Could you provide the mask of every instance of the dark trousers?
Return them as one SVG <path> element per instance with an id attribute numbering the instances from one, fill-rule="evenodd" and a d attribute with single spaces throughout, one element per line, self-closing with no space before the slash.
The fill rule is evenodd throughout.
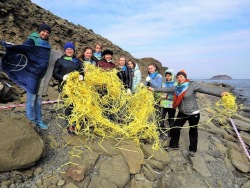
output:
<path id="1" fill-rule="evenodd" d="M 177 116 L 176 120 L 173 127 L 175 127 L 174 128 L 170 130 L 171 140 L 170 139 L 170 144 L 169 146 L 173 148 L 177 148 L 179 147 L 179 143 L 180 131 L 181 129 L 187 120 L 189 122 L 189 126 L 194 126 L 189 128 L 189 141 L 190 139 L 189 151 L 195 152 L 197 151 L 198 137 L 198 128 L 197 126 L 199 122 L 200 117 L 200 113 L 192 115 L 186 115 L 179 112 Z"/>
<path id="2" fill-rule="evenodd" d="M 167 112 L 168 114 L 168 116 L 169 128 L 173 127 L 174 123 L 174 118 L 176 110 L 177 109 L 171 108 L 161 108 L 161 128 L 165 128 L 164 123 L 166 116 Z"/>

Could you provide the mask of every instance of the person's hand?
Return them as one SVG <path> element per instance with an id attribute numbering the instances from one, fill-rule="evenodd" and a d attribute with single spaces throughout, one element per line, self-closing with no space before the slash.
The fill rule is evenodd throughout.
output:
<path id="1" fill-rule="evenodd" d="M 165 99 L 166 97 L 167 99 L 167 94 L 166 93 L 162 93 L 161 96 L 161 98 Z"/>
<path id="2" fill-rule="evenodd" d="M 223 92 L 221 95 L 221 97 L 228 95 L 229 95 L 229 92 Z"/>
<path id="3" fill-rule="evenodd" d="M 151 78 L 148 76 L 146 78 L 147 83 L 148 82 L 149 82 Z"/>
<path id="4" fill-rule="evenodd" d="M 154 88 L 150 87 L 148 87 L 149 92 L 150 91 L 154 91 Z"/>
<path id="5" fill-rule="evenodd" d="M 139 87 L 143 87 L 145 85 L 143 83 L 139 83 Z"/>
<path id="6" fill-rule="evenodd" d="M 81 75 L 79 75 L 79 81 L 82 81 L 83 80 L 83 76 Z"/>
<path id="7" fill-rule="evenodd" d="M 132 94 L 131 89 L 128 88 L 127 90 L 127 94 L 130 94 L 128 95 Z"/>
<path id="8" fill-rule="evenodd" d="M 66 81 L 68 79 L 69 75 L 67 74 L 63 76 L 63 80 Z"/>

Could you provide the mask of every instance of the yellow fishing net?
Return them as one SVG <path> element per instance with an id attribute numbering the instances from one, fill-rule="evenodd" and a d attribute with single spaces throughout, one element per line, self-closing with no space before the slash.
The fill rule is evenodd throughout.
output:
<path id="1" fill-rule="evenodd" d="M 91 138 L 98 136 L 104 138 L 110 138 L 124 140 L 131 140 L 139 144 L 141 140 L 148 140 L 154 143 L 152 148 L 156 150 L 160 148 L 159 139 L 157 129 L 157 120 L 154 106 L 155 104 L 153 93 L 148 91 L 146 87 L 138 87 L 138 92 L 131 95 L 127 93 L 117 75 L 117 71 L 114 69 L 109 71 L 105 71 L 92 65 L 86 63 L 84 81 L 78 81 L 79 72 L 72 72 L 64 85 L 61 95 L 62 100 L 65 107 L 72 107 L 72 111 L 71 115 L 66 117 L 70 126 L 75 125 L 77 129 L 76 135 L 85 135 Z"/>

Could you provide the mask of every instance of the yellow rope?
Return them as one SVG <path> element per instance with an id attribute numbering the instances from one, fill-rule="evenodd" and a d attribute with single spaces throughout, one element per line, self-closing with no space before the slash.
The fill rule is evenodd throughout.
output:
<path id="1" fill-rule="evenodd" d="M 138 92 L 132 95 L 127 94 L 122 83 L 117 76 L 117 72 L 115 69 L 110 71 L 105 71 L 92 65 L 87 65 L 84 80 L 85 81 L 78 81 L 79 72 L 72 72 L 69 76 L 63 88 L 61 95 L 65 108 L 67 107 L 72 108 L 72 114 L 66 118 L 71 126 L 75 125 L 77 130 L 76 134 L 81 135 L 85 135 L 90 139 L 98 136 L 104 139 L 112 138 L 114 139 L 119 138 L 123 140 L 131 140 L 138 144 L 143 139 L 153 140 L 153 149 L 156 150 L 160 148 L 160 144 L 157 129 L 157 119 L 155 115 L 155 107 L 154 109 L 155 102 L 153 93 L 148 91 L 146 87 L 139 87 Z M 65 115 L 59 114 L 60 118 Z"/>

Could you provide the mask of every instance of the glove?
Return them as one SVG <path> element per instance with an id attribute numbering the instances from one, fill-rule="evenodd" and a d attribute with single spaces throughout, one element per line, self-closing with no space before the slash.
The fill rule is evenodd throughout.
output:
<path id="1" fill-rule="evenodd" d="M 83 80 L 83 76 L 81 75 L 79 75 L 79 81 L 82 81 Z"/>
<path id="2" fill-rule="evenodd" d="M 143 83 L 139 83 L 139 86 L 142 87 L 145 85 Z"/>
<path id="3" fill-rule="evenodd" d="M 67 74 L 63 76 L 63 79 L 64 81 L 68 79 L 69 75 Z"/>
<path id="4" fill-rule="evenodd" d="M 148 82 L 149 82 L 151 78 L 148 76 L 146 78 L 147 83 Z"/>
<path id="5" fill-rule="evenodd" d="M 132 94 L 131 89 L 128 88 L 127 90 L 127 94 Z"/>

